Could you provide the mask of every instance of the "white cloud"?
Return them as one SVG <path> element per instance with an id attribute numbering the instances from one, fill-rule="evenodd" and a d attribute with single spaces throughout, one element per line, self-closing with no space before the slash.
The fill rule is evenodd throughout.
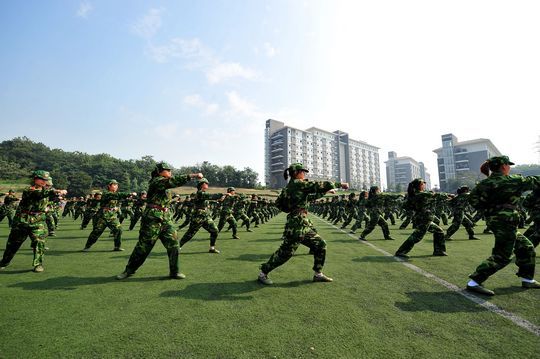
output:
<path id="1" fill-rule="evenodd" d="M 154 129 L 155 134 L 157 134 L 160 138 L 165 139 L 172 139 L 177 134 L 179 126 L 177 122 L 172 122 L 170 123 L 165 123 L 161 125 L 156 126 Z"/>
<path id="2" fill-rule="evenodd" d="M 276 49 L 269 43 L 268 42 L 264 44 L 264 48 L 265 52 L 268 57 L 274 57 L 277 53 Z"/>
<path id="3" fill-rule="evenodd" d="M 207 103 L 207 102 L 203 100 L 201 96 L 197 94 L 192 94 L 194 95 L 189 95 L 184 97 L 183 102 L 187 105 L 197 108 L 202 109 L 204 115 L 211 115 L 217 113 L 219 109 L 219 105 L 215 103 Z"/>
<path id="4" fill-rule="evenodd" d="M 252 118 L 264 118 L 263 112 L 260 112 L 257 106 L 248 100 L 243 98 L 234 91 L 233 91 L 226 93 L 226 94 L 230 107 L 231 113 L 235 115 L 239 115 Z"/>
<path id="5" fill-rule="evenodd" d="M 238 77 L 243 78 L 249 80 L 253 80 L 257 78 L 257 74 L 254 70 L 244 67 L 238 63 L 219 63 L 214 66 L 206 71 L 206 76 L 208 81 L 212 84 L 216 84 L 223 81 L 234 77 Z"/>
<path id="6" fill-rule="evenodd" d="M 93 5 L 88 2 L 84 1 L 79 4 L 79 7 L 76 13 L 77 17 L 86 18 L 87 18 L 89 14 L 93 9 Z"/>
<path id="7" fill-rule="evenodd" d="M 148 13 L 140 19 L 133 25 L 132 30 L 138 35 L 144 38 L 149 39 L 153 37 L 161 27 L 162 23 L 161 17 L 162 9 L 154 9 L 150 9 Z"/>

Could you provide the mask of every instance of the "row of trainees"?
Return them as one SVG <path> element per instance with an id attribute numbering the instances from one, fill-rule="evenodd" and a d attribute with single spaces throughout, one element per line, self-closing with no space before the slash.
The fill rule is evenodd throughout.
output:
<path id="1" fill-rule="evenodd" d="M 183 185 L 192 177 L 198 177 L 197 191 L 192 197 L 193 206 L 188 229 L 180 241 L 181 245 L 187 243 L 197 232 L 202 227 L 210 233 L 210 253 L 219 253 L 215 246 L 219 232 L 227 222 L 232 228 L 236 228 L 235 208 L 241 208 L 235 204 L 245 201 L 231 186 L 225 194 L 210 194 L 206 192 L 210 183 L 199 174 L 193 174 L 189 176 L 172 177 L 170 165 L 161 162 L 153 173 L 142 216 L 139 242 L 155 241 L 159 238 L 167 248 L 171 246 L 170 235 L 178 245 L 176 230 L 173 223 L 172 198 L 168 192 L 169 189 Z M 16 211 L 4 254 L 0 266 L 0 270 L 6 267 L 27 237 L 31 237 L 31 245 L 34 251 L 33 266 L 35 272 L 43 272 L 43 257 L 45 249 L 46 227 L 49 204 L 68 192 L 64 190 L 56 190 L 52 188 L 52 179 L 47 171 L 39 171 L 33 172 L 33 185 L 23 192 L 21 201 Z M 83 251 L 88 251 L 107 227 L 111 229 L 115 245 L 114 250 L 121 251 L 121 225 L 118 217 L 119 209 L 119 201 L 134 195 L 133 193 L 118 192 L 118 182 L 112 179 L 100 197 L 98 209 L 94 216 L 93 227 Z M 254 210 L 256 224 L 265 222 L 279 212 L 271 206 L 260 206 L 260 210 Z M 223 203 L 220 207 L 220 222 L 218 226 L 214 223 L 209 204 L 213 199 Z M 159 224 L 160 231 L 155 232 L 153 221 Z M 244 220 L 251 222 L 250 218 L 240 211 Z M 171 272 L 172 277 L 178 276 L 177 272 Z M 251 202 L 257 202 L 257 198 L 253 197 Z"/>
<path id="2" fill-rule="evenodd" d="M 210 210 L 215 221 L 220 216 L 220 224 L 223 220 L 223 215 L 228 209 L 232 208 L 232 212 L 236 221 L 243 221 L 241 227 L 245 226 L 249 233 L 252 222 L 256 228 L 260 223 L 268 220 L 272 213 L 271 203 L 265 198 L 259 198 L 256 194 L 252 194 L 250 199 L 243 194 L 237 194 L 228 201 L 210 200 Z M 83 217 L 81 229 L 85 229 L 100 208 L 101 199 L 103 194 L 99 191 L 86 197 L 71 198 L 64 202 L 62 217 L 70 216 L 75 220 Z M 140 219 L 146 205 L 147 191 L 142 191 L 139 196 L 135 193 L 119 201 L 119 206 L 117 207 L 118 217 L 121 224 L 126 219 L 130 219 L 130 224 L 129 229 L 132 230 Z M 168 208 L 173 214 L 173 218 L 176 223 L 181 219 L 185 219 L 178 229 L 183 228 L 189 224 L 193 213 L 194 192 L 183 200 L 180 195 L 174 195 L 171 204 Z M 60 210 L 61 204 L 57 201 L 52 203 L 53 207 L 50 209 L 56 212 L 56 216 Z M 227 192 L 236 192 L 235 187 L 228 187 Z M 230 226 L 235 230 L 234 225 Z"/>
<path id="3" fill-rule="evenodd" d="M 345 229 L 352 223 L 350 233 L 355 234 L 357 230 L 362 228 L 362 222 L 366 227 L 358 239 L 366 240 L 367 235 L 371 233 L 378 224 L 381 228 L 385 239 L 393 240 L 390 234 L 389 223 L 396 226 L 396 217 L 403 221 L 398 229 L 405 229 L 411 224 L 415 228 L 414 216 L 415 212 L 411 204 L 408 193 L 404 195 L 392 193 L 381 192 L 379 186 L 372 186 L 369 191 L 363 191 L 358 194 L 350 193 L 347 199 L 345 195 L 336 196 L 319 201 L 310 202 L 310 208 L 314 213 L 335 225 L 342 223 L 340 228 Z M 456 194 L 442 193 L 433 193 L 426 204 L 433 217 L 433 223 L 439 226 L 442 222 L 446 226 L 452 220 L 444 238 L 448 242 L 461 226 L 465 228 L 470 240 L 478 240 L 473 229 L 478 221 L 485 218 L 485 212 L 482 208 L 475 209 L 470 202 L 470 190 L 468 186 L 463 186 L 458 189 Z M 540 225 L 540 216 L 539 211 L 540 191 L 531 191 L 519 197 L 514 207 L 519 217 L 518 228 L 523 229 L 530 225 L 524 235 L 530 239 L 536 247 L 540 242 L 540 235 L 538 229 Z M 489 225 L 484 229 L 484 234 L 492 234 Z"/>
<path id="4" fill-rule="evenodd" d="M 493 274 L 510 263 L 512 254 L 516 255 L 517 274 L 521 279 L 523 288 L 540 288 L 540 284 L 534 280 L 535 264 L 535 247 L 526 237 L 518 232 L 519 216 L 517 205 L 523 193 L 529 191 L 538 194 L 540 187 L 540 176 L 523 177 L 509 174 L 512 163 L 507 156 L 492 157 L 484 163 L 481 170 L 488 177 L 476 185 L 469 195 L 469 202 L 477 210 L 482 212 L 495 237 L 495 243 L 491 256 L 481 263 L 471 275 L 466 289 L 484 295 L 494 295 L 493 291 L 482 287 L 483 282 Z M 202 174 L 195 174 L 171 177 L 170 167 L 159 163 L 154 171 L 149 185 L 147 207 L 141 221 L 139 240 L 132 253 L 125 269 L 117 278 L 124 279 L 134 274 L 143 263 L 159 238 L 167 249 L 169 261 L 169 271 L 171 278 L 185 278 L 179 271 L 178 255 L 181 245 L 185 244 L 187 234 L 202 227 L 212 232 L 217 231 L 208 211 L 208 201 L 219 196 L 206 193 L 208 182 L 202 179 Z M 309 203 L 340 187 L 347 190 L 349 184 L 324 181 L 310 181 L 306 179 L 307 169 L 300 162 L 289 166 L 284 173 L 284 179 L 291 179 L 276 200 L 276 207 L 288 213 L 280 247 L 261 268 L 257 281 L 266 285 L 272 284 L 268 274 L 291 258 L 300 244 L 307 246 L 314 257 L 314 282 L 332 282 L 331 278 L 322 273 L 326 255 L 326 243 L 318 234 L 308 216 Z M 410 210 L 415 229 L 395 253 L 396 257 L 403 259 L 409 258 L 407 254 L 425 235 L 428 231 L 433 233 L 435 250 L 445 253 L 444 232 L 434 221 L 432 202 L 439 195 L 425 190 L 425 182 L 417 178 L 408 185 L 406 208 Z M 195 200 L 196 219 L 182 240 L 178 243 L 170 212 L 164 209 L 170 205 L 167 189 L 183 185 L 192 178 L 199 178 Z M 6 254 L 18 245 L 12 239 L 12 229 L 0 268 L 7 267 Z M 41 188 L 35 188 L 29 192 L 39 193 L 35 200 L 52 196 L 51 191 Z M 34 179 L 35 185 L 39 187 L 39 176 Z"/>

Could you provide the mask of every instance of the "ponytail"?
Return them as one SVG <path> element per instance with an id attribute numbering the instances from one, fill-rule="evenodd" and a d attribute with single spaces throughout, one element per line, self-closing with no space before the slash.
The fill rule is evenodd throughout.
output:
<path id="1" fill-rule="evenodd" d="M 481 174 L 482 172 L 485 176 L 489 177 L 491 166 L 489 161 L 485 161 L 481 166 L 480 168 Z"/>
<path id="2" fill-rule="evenodd" d="M 151 172 L 151 178 L 154 178 L 159 176 L 159 172 L 157 168 L 155 169 Z"/>
<path id="3" fill-rule="evenodd" d="M 288 180 L 289 174 L 289 168 L 288 168 L 284 170 L 283 175 L 284 179 L 287 180 Z"/>
<path id="4" fill-rule="evenodd" d="M 408 185 L 407 192 L 408 198 L 410 198 L 414 196 L 416 192 L 416 187 L 414 182 L 410 182 Z"/>

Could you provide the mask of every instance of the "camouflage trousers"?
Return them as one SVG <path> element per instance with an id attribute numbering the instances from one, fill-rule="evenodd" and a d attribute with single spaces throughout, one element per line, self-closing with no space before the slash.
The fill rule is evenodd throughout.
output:
<path id="1" fill-rule="evenodd" d="M 204 212 L 202 213 L 197 213 L 192 216 L 189 227 L 187 231 L 183 236 L 180 242 L 180 248 L 186 243 L 191 240 L 201 227 L 210 233 L 210 246 L 215 246 L 216 241 L 218 236 L 218 229 L 215 223 L 211 218 L 209 213 Z"/>
<path id="2" fill-rule="evenodd" d="M 266 274 L 270 273 L 274 269 L 280 266 L 289 260 L 293 255 L 300 244 L 304 245 L 309 248 L 314 257 L 313 271 L 317 272 L 321 272 L 325 262 L 326 252 L 326 243 L 317 233 L 311 222 L 307 217 L 301 215 L 289 216 L 283 235 L 283 241 L 278 249 L 270 258 L 267 262 L 261 265 L 261 271 Z"/>
<path id="3" fill-rule="evenodd" d="M 421 218 L 423 219 L 414 220 L 414 225 L 415 229 L 413 232 L 399 248 L 396 253 L 406 254 L 413 248 L 415 244 L 421 241 L 427 232 L 433 233 L 433 239 L 434 253 L 438 252 L 442 252 L 446 251 L 445 238 L 444 232 L 442 228 L 437 225 L 429 218 Z"/>
<path id="4" fill-rule="evenodd" d="M 495 238 L 495 244 L 492 250 L 492 255 L 482 262 L 469 277 L 478 283 L 482 283 L 493 274 L 508 265 L 511 261 L 513 252 L 516 258 L 515 262 L 518 267 L 517 276 L 528 279 L 533 279 L 535 270 L 535 250 L 533 244 L 523 235 L 517 231 L 519 220 L 517 217 L 508 217 L 502 215 L 487 218 L 489 228 L 493 231 Z"/>
<path id="5" fill-rule="evenodd" d="M 447 229 L 447 238 L 449 238 L 454 234 L 455 234 L 462 224 L 465 228 L 469 236 L 470 237 L 474 236 L 474 232 L 473 227 L 474 225 L 470 219 L 462 212 L 458 212 L 454 213 L 452 222 L 451 226 Z"/>
<path id="6" fill-rule="evenodd" d="M 235 218 L 232 213 L 233 212 L 223 212 L 222 214 L 221 212 L 219 223 L 217 228 L 220 233 L 226 223 L 228 223 L 231 228 L 233 232 L 233 236 L 237 234 L 237 222 Z"/>
<path id="7" fill-rule="evenodd" d="M 540 219 L 535 219 L 533 223 L 530 226 L 525 232 L 523 235 L 530 240 L 535 248 L 537 247 L 540 242 Z"/>
<path id="8" fill-rule="evenodd" d="M 383 218 L 381 214 L 377 212 L 371 212 L 369 213 L 370 219 L 366 227 L 361 234 L 361 237 L 364 238 L 369 234 L 375 229 L 376 225 L 380 226 L 383 232 L 384 238 L 386 239 L 390 237 L 390 233 L 389 228 L 387 223 Z"/>
<path id="9" fill-rule="evenodd" d="M 93 226 L 95 226 L 97 210 L 86 210 L 83 215 L 83 219 L 81 225 L 81 229 L 85 229 L 92 219 L 93 221 Z"/>
<path id="10" fill-rule="evenodd" d="M 9 235 L 3 257 L 0 262 L 0 266 L 7 266 L 15 255 L 24 241 L 25 241 L 28 236 L 32 240 L 31 246 L 33 250 L 33 266 L 42 265 L 45 248 L 46 229 L 44 221 L 39 221 L 31 224 L 25 223 L 14 223 Z"/>
<path id="11" fill-rule="evenodd" d="M 244 211 L 239 211 L 234 214 L 237 221 L 238 223 L 241 219 L 242 220 L 242 224 L 241 227 L 245 225 L 248 231 L 250 228 L 250 219 L 246 214 Z"/>
<path id="12" fill-rule="evenodd" d="M 0 206 L 0 223 L 6 216 L 8 220 L 8 226 L 11 227 L 13 223 L 13 221 L 15 214 L 16 210 L 12 208 L 9 208 L 5 206 Z"/>
<path id="13" fill-rule="evenodd" d="M 114 238 L 114 247 L 118 249 L 121 245 L 122 228 L 119 220 L 115 217 L 108 219 L 102 217 L 98 217 L 95 221 L 92 232 L 90 234 L 86 243 L 85 248 L 89 248 L 96 242 L 107 227 L 111 230 Z"/>
<path id="14" fill-rule="evenodd" d="M 365 223 L 366 227 L 369 222 L 369 218 L 364 210 L 359 210 L 356 219 L 356 221 L 351 229 L 352 232 L 356 231 L 357 229 L 362 228 L 362 222 L 365 221 Z"/>
<path id="15" fill-rule="evenodd" d="M 132 217 L 131 218 L 130 223 L 129 230 L 133 230 L 133 229 L 137 223 L 141 218 L 143 213 L 143 211 L 139 209 L 136 209 L 134 212 Z"/>
<path id="16" fill-rule="evenodd" d="M 153 248 L 157 240 L 159 239 L 167 251 L 169 262 L 169 269 L 170 275 L 176 275 L 179 271 L 179 244 L 177 236 L 177 232 L 173 225 L 173 221 L 169 220 L 161 221 L 151 217 L 143 216 L 141 220 L 141 225 L 138 242 L 134 248 L 127 265 L 125 271 L 130 274 L 135 273 L 139 267 L 143 264 Z"/>

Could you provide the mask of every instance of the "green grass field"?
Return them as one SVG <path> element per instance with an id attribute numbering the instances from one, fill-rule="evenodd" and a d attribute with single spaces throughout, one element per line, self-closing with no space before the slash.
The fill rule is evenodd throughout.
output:
<path id="1" fill-rule="evenodd" d="M 58 237 L 49 239 L 44 274 L 30 272 L 32 254 L 29 241 L 25 242 L 7 270 L 0 274 L 0 358 L 55 357 L 114 357 L 137 358 L 160 357 L 199 358 L 484 358 L 533 358 L 540 352 L 540 337 L 410 269 L 318 219 L 313 220 L 321 235 L 329 243 L 325 273 L 335 278 L 333 283 L 312 283 L 312 258 L 302 245 L 293 259 L 270 274 L 275 284 L 266 288 L 255 281 L 260 266 L 279 245 L 285 217 L 283 213 L 252 233 L 240 232 L 241 240 L 232 240 L 230 232 L 221 233 L 218 242 L 221 255 L 208 254 L 208 235 L 202 231 L 182 249 L 181 270 L 188 278 L 180 281 L 167 279 L 168 267 L 164 248 L 159 243 L 135 276 L 119 282 L 113 277 L 123 270 L 138 235 L 137 231 L 128 231 L 124 222 L 124 252 L 111 252 L 113 245 L 106 232 L 89 253 L 80 253 L 90 230 L 78 230 L 80 223 L 69 218 L 61 220 Z M 449 257 L 432 257 L 432 236 L 427 237 L 413 249 L 411 263 L 451 283 L 464 287 L 469 273 L 490 253 L 493 236 L 478 234 L 482 241 L 468 241 L 462 228 L 448 244 Z M 540 290 L 522 290 L 513 263 L 485 283 L 498 294 L 489 302 L 540 326 L 539 300 Z M 379 228 L 368 237 L 369 242 L 392 254 L 411 231 L 391 226 L 396 241 L 383 241 Z M 3 251 L 9 231 L 5 220 L 0 225 L 0 247 Z"/>

